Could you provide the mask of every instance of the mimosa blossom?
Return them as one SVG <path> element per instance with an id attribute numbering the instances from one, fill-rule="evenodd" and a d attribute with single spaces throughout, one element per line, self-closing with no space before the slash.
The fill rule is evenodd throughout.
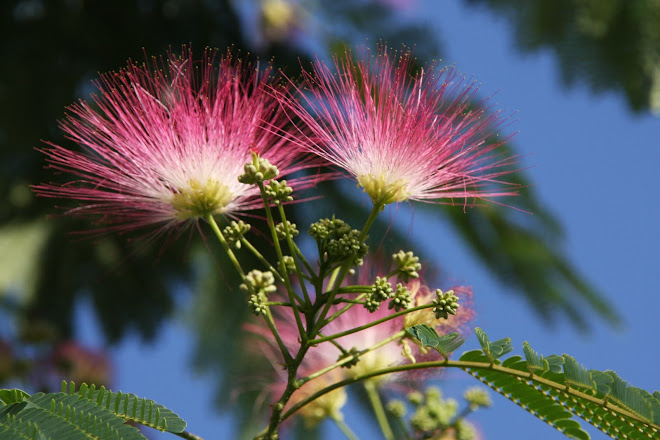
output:
<path id="1" fill-rule="evenodd" d="M 258 188 L 237 182 L 253 151 L 277 166 L 282 177 L 310 166 L 311 162 L 303 157 L 299 148 L 283 137 L 262 128 L 264 124 L 285 129 L 288 121 L 277 101 L 266 91 L 277 84 L 270 66 L 262 70 L 236 58 L 229 52 L 216 63 L 217 52 L 207 50 L 200 61 L 194 60 L 191 51 L 184 48 L 181 55 L 170 54 L 166 61 L 154 58 L 150 64 L 130 64 L 120 72 L 104 74 L 97 85 L 100 91 L 91 103 L 82 101 L 68 108 L 69 114 L 60 126 L 69 138 L 80 145 L 84 152 L 53 144 L 44 151 L 52 169 L 72 174 L 78 178 L 63 185 L 54 183 L 35 186 L 38 195 L 79 200 L 83 205 L 67 212 L 99 217 L 105 229 L 121 231 L 154 226 L 159 232 L 212 214 L 234 214 L 261 207 Z M 299 178 L 288 181 L 296 190 L 310 185 L 314 179 Z"/>
<path id="2" fill-rule="evenodd" d="M 319 59 L 313 64 L 313 72 L 304 72 L 304 85 L 297 89 L 299 96 L 293 97 L 280 92 L 279 97 L 304 126 L 310 127 L 314 137 L 307 136 L 302 127 L 297 140 L 300 145 L 345 171 L 354 178 L 376 204 L 383 205 L 411 200 L 445 203 L 454 199 L 485 199 L 516 194 L 515 186 L 499 179 L 510 171 L 514 160 L 501 148 L 505 140 L 499 137 L 497 132 L 508 119 L 499 111 L 491 112 L 484 101 L 476 101 L 477 87 L 474 82 L 463 77 L 453 68 L 440 69 L 433 64 L 412 75 L 414 59 L 410 52 L 393 52 L 382 46 L 374 57 L 368 49 L 361 49 L 355 61 L 350 52 L 334 61 L 335 72 Z"/>
<path id="3" fill-rule="evenodd" d="M 426 356 L 426 360 L 441 356 L 435 352 L 422 349 L 408 338 L 404 328 L 423 323 L 434 327 L 438 333 L 463 332 L 474 316 L 471 299 L 472 293 L 468 287 L 453 287 L 460 300 L 460 306 L 456 315 L 451 315 L 446 319 L 435 319 L 432 307 L 398 317 L 360 331 L 336 338 L 334 342 L 327 341 L 309 348 L 298 371 L 298 379 L 307 376 L 334 364 L 349 353 L 354 353 L 380 345 L 379 347 L 359 356 L 358 362 L 349 362 L 350 368 L 337 367 L 313 379 L 294 392 L 287 407 L 299 402 L 313 393 L 342 380 L 375 372 L 394 366 L 410 363 L 415 358 Z M 389 309 L 385 300 L 373 314 L 360 304 L 356 304 L 324 327 L 321 332 L 325 337 L 365 325 L 393 314 L 394 310 Z M 284 390 L 287 379 L 286 371 L 281 368 L 283 361 L 274 338 L 263 321 L 258 324 L 247 324 L 247 330 L 262 338 L 258 345 L 260 353 L 264 353 L 278 373 L 274 383 L 269 389 L 271 399 L 277 400 Z M 310 408 L 304 407 L 299 411 L 308 423 L 314 423 L 325 417 L 335 417 L 345 400 L 342 387 L 311 403 Z M 285 346 L 294 357 L 300 346 L 300 335 L 291 309 L 287 307 L 272 308 L 275 325 Z M 380 261 L 367 259 L 362 267 L 357 268 L 355 276 L 345 281 L 345 284 L 370 285 L 377 276 L 384 276 L 391 271 Z M 435 297 L 431 290 L 418 279 L 413 279 L 407 285 L 410 291 L 413 303 L 411 307 L 430 304 Z M 426 376 L 414 371 L 383 375 L 367 379 L 382 387 L 394 381 L 406 379 L 417 381 Z M 331 307 L 329 317 L 347 304 L 343 303 Z M 391 277 L 390 282 L 395 283 L 397 277 Z M 336 344 L 340 345 L 347 353 L 342 352 Z"/>

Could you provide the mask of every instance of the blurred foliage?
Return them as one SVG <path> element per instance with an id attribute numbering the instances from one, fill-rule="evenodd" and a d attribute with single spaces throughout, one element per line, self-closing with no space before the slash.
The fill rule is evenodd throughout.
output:
<path id="1" fill-rule="evenodd" d="M 465 0 L 470 4 L 483 5 L 507 17 L 515 27 L 517 44 L 522 51 L 530 52 L 548 48 L 553 50 L 558 60 L 563 80 L 567 84 L 586 83 L 595 91 L 613 91 L 624 94 L 630 108 L 637 112 L 653 111 L 660 114 L 660 2 L 656 0 L 538 0 L 530 1 L 508 0 Z"/>
<path id="2" fill-rule="evenodd" d="M 252 378 L 260 377 L 272 367 L 254 363 L 254 355 L 239 349 L 237 331 L 248 315 L 244 297 L 236 288 L 237 278 L 213 240 L 201 240 L 196 232 L 161 243 L 146 243 L 135 237 L 110 235 L 91 238 L 72 234 L 91 227 L 78 219 L 46 216 L 58 212 L 52 199 L 35 199 L 27 185 L 63 178 L 44 168 L 44 157 L 36 151 L 45 139 L 65 146 L 67 142 L 57 128 L 65 106 L 95 90 L 91 83 L 99 71 L 117 70 L 130 58 L 140 61 L 146 55 L 163 55 L 168 48 L 190 43 L 193 48 L 234 46 L 243 51 L 251 50 L 264 59 L 275 57 L 276 65 L 285 67 L 290 78 L 317 53 L 321 58 L 343 49 L 344 44 L 374 43 L 381 38 L 394 48 L 403 43 L 414 47 L 420 62 L 441 57 L 437 31 L 406 19 L 402 12 L 383 1 L 336 0 L 331 2 L 256 0 L 249 2 L 222 0 L 117 0 L 110 2 L 75 0 L 6 0 L 0 3 L 0 124 L 0 245 L 0 300 L 16 302 L 13 313 L 30 329 L 45 324 L 55 329 L 57 342 L 75 337 L 74 314 L 82 299 L 92 304 L 107 341 L 116 342 L 132 332 L 145 339 L 156 338 L 160 326 L 174 312 L 176 303 L 185 303 L 198 339 L 194 363 L 200 371 L 211 372 L 219 382 L 218 403 L 250 416 L 261 388 Z M 492 204 L 463 212 L 462 207 L 424 207 L 449 220 L 481 260 L 510 290 L 526 299 L 548 321 L 567 315 L 579 328 L 585 328 L 594 312 L 604 318 L 615 319 L 602 298 L 574 270 L 561 251 L 561 230 L 555 217 L 544 209 L 531 188 L 524 188 L 521 197 L 509 202 L 535 216 Z M 352 184 L 334 182 L 323 186 L 324 200 L 292 207 L 291 218 L 302 228 L 312 221 L 340 210 L 349 223 L 358 225 L 367 217 L 369 206 L 345 194 L 356 189 Z M 386 252 L 415 248 L 414 237 L 393 227 L 387 215 L 372 228 L 372 246 L 382 246 Z M 602 66 L 602 77 L 593 69 L 594 81 L 628 90 L 632 75 L 624 58 L 614 73 Z M 622 35 L 630 52 L 643 53 L 642 40 Z M 181 283 L 194 286 L 194 298 L 178 298 Z M 621 6 L 612 23 L 631 15 L 632 6 Z M 624 50 L 618 40 L 602 40 L 613 52 Z M 644 108 L 643 87 L 639 85 L 635 108 Z M 527 2 L 520 12 L 533 9 L 549 2 Z M 266 239 L 253 232 L 250 236 L 270 248 Z M 582 298 L 592 314 L 570 299 Z M 488 2 L 504 8 L 505 0 Z M 246 421 L 243 426 L 247 430 L 255 428 Z M 558 45 L 564 33 L 556 32 Z M 241 379 L 247 370 L 253 377 Z M 233 394 L 238 386 L 246 392 Z"/>

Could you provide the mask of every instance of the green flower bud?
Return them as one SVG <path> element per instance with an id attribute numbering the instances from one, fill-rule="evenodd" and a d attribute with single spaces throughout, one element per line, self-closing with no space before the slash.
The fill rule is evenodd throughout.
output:
<path id="1" fill-rule="evenodd" d="M 240 220 L 238 222 L 232 221 L 228 226 L 223 229 L 223 234 L 226 240 L 229 245 L 237 249 L 241 248 L 241 240 L 246 232 L 247 233 L 250 229 L 252 227 Z"/>
<path id="2" fill-rule="evenodd" d="M 429 402 L 440 402 L 442 398 L 442 391 L 438 388 L 433 386 L 429 386 L 425 391 L 426 401 Z"/>
<path id="3" fill-rule="evenodd" d="M 445 426 L 449 426 L 453 419 L 456 415 L 458 407 L 458 404 L 455 399 L 449 399 L 445 400 L 439 399 L 434 400 L 427 400 L 426 407 L 429 415 L 435 419 L 438 425 Z"/>
<path id="4" fill-rule="evenodd" d="M 331 231 L 321 222 L 317 222 L 310 225 L 309 232 L 308 230 L 309 235 L 313 237 L 317 242 L 322 242 L 326 240 L 330 235 Z"/>
<path id="5" fill-rule="evenodd" d="M 245 164 L 244 167 L 244 173 L 238 177 L 238 181 L 245 184 L 254 184 L 273 179 L 279 174 L 279 170 L 266 159 L 259 156 L 256 152 L 252 152 L 252 161 Z"/>
<path id="6" fill-rule="evenodd" d="M 435 307 L 433 309 L 436 319 L 442 318 L 447 319 L 449 314 L 455 315 L 459 306 L 458 302 L 459 298 L 454 295 L 454 291 L 450 290 L 445 293 L 443 293 L 440 289 L 436 289 L 437 298 L 432 301 Z"/>
<path id="7" fill-rule="evenodd" d="M 421 405 L 424 401 L 424 395 L 421 393 L 417 391 L 413 391 L 413 392 L 408 393 L 406 397 L 410 403 L 416 406 L 417 406 Z"/>
<path id="8" fill-rule="evenodd" d="M 286 180 L 279 181 L 275 180 L 271 180 L 269 184 L 264 187 L 265 194 L 272 200 L 274 204 L 279 205 L 284 202 L 292 201 L 293 197 L 291 196 L 293 189 L 289 186 L 287 184 Z"/>
<path id="9" fill-rule="evenodd" d="M 273 275 L 270 271 L 262 272 L 258 270 L 251 270 L 246 276 L 246 282 L 240 285 L 241 289 L 251 294 L 260 293 L 266 296 L 268 293 L 276 291 L 275 280 Z"/>
<path id="10" fill-rule="evenodd" d="M 295 265 L 294 258 L 291 256 L 283 256 L 283 259 L 286 269 L 289 273 L 293 273 L 295 270 Z"/>
<path id="11" fill-rule="evenodd" d="M 410 419 L 410 423 L 413 428 L 418 431 L 425 432 L 429 432 L 433 431 L 439 427 L 437 420 L 429 414 L 428 408 L 421 406 L 415 412 Z"/>
<path id="12" fill-rule="evenodd" d="M 395 264 L 404 282 L 408 283 L 410 278 L 418 278 L 419 276 L 418 272 L 422 267 L 419 262 L 419 258 L 415 256 L 411 251 L 405 252 L 402 250 L 392 256 Z"/>
<path id="13" fill-rule="evenodd" d="M 267 306 L 265 303 L 267 302 L 267 298 L 261 291 L 255 294 L 251 294 L 249 299 L 248 304 L 250 312 L 256 316 L 265 315 L 267 312 Z"/>
<path id="14" fill-rule="evenodd" d="M 353 259 L 352 263 L 364 258 L 368 251 L 368 247 L 364 241 L 359 239 L 360 231 L 354 229 L 349 232 L 335 239 L 330 240 L 327 244 L 326 251 L 330 259 L 337 261 L 342 261 L 351 258 Z"/>
<path id="15" fill-rule="evenodd" d="M 355 356 L 349 361 L 341 365 L 342 368 L 347 368 L 349 369 L 358 364 L 359 360 L 359 357 L 355 355 L 359 354 L 359 349 L 358 351 L 357 347 L 352 347 L 349 351 L 348 353 L 340 355 L 338 359 L 338 361 L 339 361 L 351 356 Z"/>
<path id="16" fill-rule="evenodd" d="M 402 283 L 397 283 L 396 287 L 396 291 L 391 295 L 391 299 L 388 308 L 390 309 L 394 308 L 396 312 L 407 309 L 410 307 L 412 301 L 412 297 L 410 292 L 407 287 L 401 284 Z"/>
<path id="17" fill-rule="evenodd" d="M 398 399 L 394 399 L 386 404 L 386 409 L 389 414 L 394 417 L 401 418 L 405 417 L 406 413 L 406 407 L 404 402 Z"/>
<path id="18" fill-rule="evenodd" d="M 382 278 L 377 276 L 376 280 L 372 286 L 371 291 L 371 299 L 382 302 L 388 299 L 391 295 L 393 291 L 391 285 L 386 278 Z"/>
<path id="19" fill-rule="evenodd" d="M 310 227 L 309 234 L 320 243 L 330 238 L 335 238 L 340 237 L 351 231 L 350 226 L 340 219 L 335 219 L 334 217 L 331 219 L 322 219 L 314 223 Z"/>
<path id="20" fill-rule="evenodd" d="M 287 219 L 285 228 L 285 223 L 281 223 L 277 224 L 275 228 L 277 234 L 278 240 L 283 241 L 281 240 L 286 240 L 287 235 L 286 230 L 288 227 L 289 234 L 293 237 L 298 236 L 299 232 L 295 223 L 291 223 Z"/>
<path id="21" fill-rule="evenodd" d="M 456 432 L 456 440 L 473 440 L 477 438 L 477 432 L 472 424 L 462 419 L 458 419 L 454 425 Z"/>
<path id="22" fill-rule="evenodd" d="M 480 407 L 489 407 L 493 404 L 486 389 L 477 386 L 467 389 L 464 394 L 464 397 L 469 404 L 472 411 L 476 410 Z"/>
<path id="23" fill-rule="evenodd" d="M 374 294 L 370 293 L 365 297 L 365 302 L 364 306 L 368 311 L 372 313 L 378 310 L 380 306 L 381 302 L 377 299 L 374 299 L 373 295 Z"/>

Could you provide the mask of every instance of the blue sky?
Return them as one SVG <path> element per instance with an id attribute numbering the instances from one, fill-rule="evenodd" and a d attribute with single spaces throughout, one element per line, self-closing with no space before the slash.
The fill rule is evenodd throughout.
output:
<path id="1" fill-rule="evenodd" d="M 423 249 L 436 257 L 454 278 L 474 287 L 477 324 L 493 338 L 511 336 L 518 354 L 525 339 L 541 354 L 569 353 L 588 368 L 615 370 L 631 384 L 649 390 L 659 389 L 657 366 L 660 361 L 660 344 L 654 341 L 657 334 L 655 327 L 660 310 L 658 257 L 660 208 L 655 198 L 660 194 L 659 151 L 660 119 L 649 115 L 631 116 L 621 96 L 610 94 L 594 95 L 582 85 L 567 90 L 561 85 L 555 58 L 549 52 L 523 56 L 515 50 L 512 30 L 505 20 L 494 18 L 488 11 L 467 7 L 461 2 L 418 1 L 417 15 L 437 29 L 446 49 L 444 61 L 479 79 L 483 95 L 495 93 L 500 108 L 517 111 L 515 146 L 524 156 L 523 162 L 542 202 L 560 218 L 566 233 L 564 250 L 579 271 L 610 299 L 623 318 L 624 329 L 617 329 L 597 320 L 591 335 L 578 334 L 570 324 L 562 320 L 550 328 L 536 318 L 525 304 L 506 292 L 508 287 L 494 281 L 492 276 L 474 259 L 448 227 Z M 196 377 L 189 364 L 194 339 L 181 320 L 167 326 L 154 346 L 142 345 L 132 338 L 114 350 L 117 367 L 117 388 L 159 401 L 185 417 L 192 431 L 208 439 L 233 438 L 231 416 L 219 414 L 211 405 L 212 390 L 208 378 Z M 500 396 L 492 394 L 495 406 L 473 418 L 488 439 L 521 439 L 549 440 L 566 438 Z M 419 210 L 401 207 L 396 215 L 397 226 L 408 228 L 412 222 L 415 237 L 419 239 L 433 227 L 443 229 L 442 222 Z M 456 371 L 446 375 L 446 393 L 459 397 L 463 389 L 478 383 L 466 374 Z M 348 411 L 347 422 L 365 439 L 378 439 L 377 431 L 362 425 L 362 417 Z M 95 339 L 94 324 L 79 316 L 90 341 Z M 465 349 L 476 347 L 475 338 L 470 338 Z M 341 438 L 331 427 L 328 438 Z M 597 431 L 592 438 L 607 438 Z M 153 438 L 175 438 L 165 435 Z"/>

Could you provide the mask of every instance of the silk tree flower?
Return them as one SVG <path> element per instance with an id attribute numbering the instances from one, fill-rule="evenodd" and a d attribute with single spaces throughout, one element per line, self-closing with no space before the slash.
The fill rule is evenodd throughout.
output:
<path id="1" fill-rule="evenodd" d="M 44 150 L 51 168 L 78 176 L 76 180 L 63 184 L 50 183 L 36 186 L 35 191 L 42 196 L 75 199 L 83 204 L 67 213 L 99 217 L 107 230 L 122 231 L 151 227 L 160 233 L 176 226 L 183 226 L 211 214 L 235 215 L 262 206 L 258 189 L 238 182 L 238 177 L 254 151 L 279 169 L 279 176 L 283 177 L 314 165 L 287 137 L 274 134 L 263 126 L 284 128 L 289 122 L 281 107 L 268 91 L 279 86 L 270 65 L 262 69 L 238 58 L 229 51 L 221 58 L 214 50 L 206 50 L 199 62 L 193 59 L 192 51 L 184 47 L 180 55 L 170 53 L 166 59 L 156 58 L 142 65 L 130 64 L 119 72 L 104 74 L 96 84 L 100 91 L 90 102 L 81 101 L 69 107 L 67 117 L 60 125 L 67 137 L 81 146 L 84 152 L 50 143 Z M 296 190 L 310 186 L 317 178 L 299 177 L 288 181 Z"/>
<path id="2" fill-rule="evenodd" d="M 486 101 L 476 102 L 477 84 L 463 77 L 453 67 L 442 69 L 433 64 L 413 74 L 414 58 L 410 52 L 394 52 L 381 45 L 374 57 L 368 49 L 360 49 L 356 61 L 348 50 L 344 58 L 334 58 L 335 73 L 322 61 L 317 59 L 311 72 L 303 72 L 304 84 L 294 89 L 299 96 L 277 94 L 292 114 L 301 121 L 297 141 L 300 145 L 351 175 L 378 206 L 411 200 L 439 203 L 453 203 L 453 199 L 485 199 L 516 194 L 515 185 L 500 179 L 510 171 L 515 158 L 507 156 L 503 145 L 505 141 L 496 134 L 508 120 L 500 111 L 491 112 Z M 307 125 L 314 135 L 309 137 L 303 129 Z"/>
<path id="3" fill-rule="evenodd" d="M 434 327 L 440 335 L 455 331 L 463 332 L 474 316 L 471 301 L 472 291 L 466 287 L 455 287 L 454 290 L 461 300 L 457 315 L 450 315 L 448 320 L 436 319 L 431 308 L 413 312 L 337 339 L 337 343 L 348 353 L 367 349 L 386 340 L 401 332 L 400 336 L 371 351 L 360 356 L 357 363 L 349 362 L 350 368 L 340 367 L 310 381 L 294 393 L 288 407 L 319 390 L 339 381 L 411 362 L 420 357 L 428 360 L 441 357 L 435 351 L 429 352 L 414 344 L 409 344 L 404 329 L 413 325 L 424 323 Z M 275 383 L 266 388 L 271 398 L 278 399 L 285 388 L 287 379 L 286 372 L 280 368 L 283 362 L 275 341 L 268 328 L 261 320 L 259 324 L 247 324 L 245 329 L 261 338 L 256 347 L 260 353 L 264 353 L 277 372 Z M 389 309 L 385 300 L 373 314 L 361 305 L 355 305 L 323 328 L 322 335 L 332 335 L 364 325 L 393 314 L 394 310 Z M 298 372 L 299 379 L 333 364 L 346 355 L 333 342 L 325 341 L 309 349 Z M 310 408 L 299 410 L 309 425 L 338 413 L 346 398 L 340 388 L 313 402 Z M 290 308 L 278 307 L 272 309 L 276 327 L 285 346 L 295 356 L 300 346 L 298 328 Z M 391 272 L 381 258 L 371 256 L 345 284 L 371 285 L 377 276 L 383 276 Z M 412 296 L 412 307 L 431 303 L 436 296 L 420 279 L 414 279 L 406 284 Z M 408 372 L 376 376 L 368 380 L 380 387 L 393 385 L 393 381 L 408 380 L 416 383 L 428 376 L 412 369 Z M 347 304 L 337 304 L 330 309 L 329 316 Z M 392 276 L 389 281 L 397 282 Z"/>

